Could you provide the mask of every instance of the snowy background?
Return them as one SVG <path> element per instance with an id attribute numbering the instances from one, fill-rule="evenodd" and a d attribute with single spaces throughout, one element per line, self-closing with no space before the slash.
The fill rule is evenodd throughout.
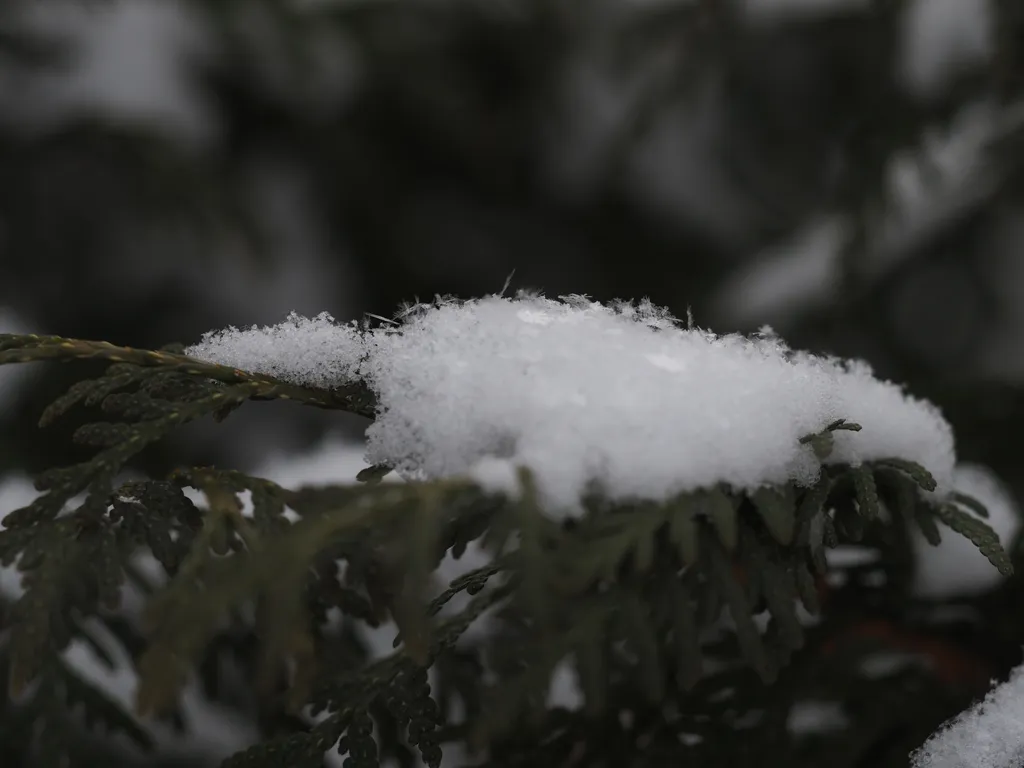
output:
<path id="1" fill-rule="evenodd" d="M 510 286 L 609 299 L 645 297 L 720 333 L 771 326 L 796 348 L 868 359 L 879 373 L 938 403 L 956 433 L 959 459 L 992 467 L 1013 496 L 1024 491 L 1018 432 L 1024 425 L 1024 260 L 1018 250 L 1024 219 L 1005 167 L 985 161 L 988 143 L 1016 131 L 1019 116 L 971 79 L 995 57 L 997 33 L 989 4 L 947 0 L 909 0 L 889 48 L 873 33 L 867 0 L 746 0 L 743 51 L 690 62 L 683 19 L 689 2 L 596 0 L 559 18 L 533 2 L 492 4 L 448 31 L 432 15 L 443 2 L 363 0 L 352 7 L 422 6 L 412 24 L 353 13 L 285 24 L 269 2 L 221 3 L 134 0 L 120 3 L 16 2 L 0 7 L 0 331 L 42 331 L 151 347 L 173 341 L 196 342 L 209 328 L 279 322 L 292 310 L 311 317 L 324 310 L 343 321 L 370 312 L 388 316 L 404 301 L 449 293 L 471 298 Z M 144 457 L 143 470 L 186 461 L 228 463 L 284 481 L 348 479 L 362 464 L 362 422 L 276 404 L 245 408 L 216 429 L 200 425 Z M 70 460 L 65 432 L 34 430 L 36 415 L 82 368 L 0 369 L 0 502 L 6 511 L 26 492 L 25 473 Z M 842 135 L 862 118 L 886 131 L 903 130 L 886 98 L 939 116 L 887 153 L 860 195 L 834 181 L 848 172 L 836 158 Z M 919 562 L 921 594 L 936 596 L 991 587 L 991 573 L 970 547 L 951 539 Z M 2 42 L 31 31 L 72 45 L 57 62 L 27 60 Z M 961 480 L 981 497 L 1004 500 L 1006 491 L 985 472 L 963 468 Z M 864 234 L 850 220 L 850 195 L 880 207 Z M 229 726 L 198 733 L 199 750 L 230 748 Z M 1017 523 L 1007 499 L 995 526 L 1008 541 Z M 613 32 L 631 25 L 645 45 L 616 44 Z M 303 4 L 328 16 L 341 1 Z"/>

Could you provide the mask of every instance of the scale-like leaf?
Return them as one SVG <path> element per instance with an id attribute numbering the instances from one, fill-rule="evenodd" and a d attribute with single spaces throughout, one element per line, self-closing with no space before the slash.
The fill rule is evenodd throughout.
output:
<path id="1" fill-rule="evenodd" d="M 649 613 L 637 596 L 623 592 L 620 597 L 621 605 L 620 632 L 624 635 L 638 661 L 639 684 L 650 702 L 654 703 L 661 701 L 664 695 L 664 678 L 656 636 Z"/>
<path id="2" fill-rule="evenodd" d="M 859 510 L 864 519 L 870 521 L 879 517 L 879 499 L 873 472 L 869 467 L 862 465 L 851 470 L 851 474 L 854 485 Z"/>
<path id="3" fill-rule="evenodd" d="M 586 710 L 592 716 L 597 716 L 605 710 L 607 695 L 607 673 L 608 669 L 603 628 L 600 628 L 577 646 L 575 654 L 576 666 L 581 690 L 583 694 Z"/>
<path id="4" fill-rule="evenodd" d="M 927 491 L 934 491 L 937 485 L 935 479 L 927 469 L 915 462 L 897 458 L 888 458 L 874 462 L 874 466 L 888 467 L 898 470 L 911 478 L 923 489 Z"/>
<path id="5" fill-rule="evenodd" d="M 972 496 L 961 492 L 953 492 L 949 495 L 951 500 L 969 509 L 979 517 L 985 519 L 989 518 L 990 515 L 988 510 L 982 503 Z"/>
<path id="6" fill-rule="evenodd" d="M 817 586 L 814 578 L 807 566 L 805 562 L 798 562 L 793 566 L 794 572 L 794 582 L 801 601 L 808 612 L 812 614 L 817 614 L 820 610 Z"/>
<path id="7" fill-rule="evenodd" d="M 933 546 L 938 546 L 941 542 L 942 538 L 940 530 L 936 522 L 935 513 L 936 512 L 923 503 L 916 503 L 914 510 L 914 518 L 926 540 Z"/>
<path id="8" fill-rule="evenodd" d="M 810 435 L 800 440 L 802 444 L 810 445 L 816 456 L 819 461 L 824 461 L 830 456 L 834 448 L 834 437 L 831 431 L 824 432 Z"/>
<path id="9" fill-rule="evenodd" d="M 407 510 L 408 519 L 405 525 L 404 550 L 406 565 L 402 587 L 392 607 L 392 614 L 398 626 L 402 641 L 411 657 L 417 664 L 427 664 L 430 645 L 430 621 L 427 613 L 428 589 L 433 571 L 436 566 L 436 551 L 440 535 L 439 500 L 429 493 L 422 504 L 411 505 Z"/>
<path id="10" fill-rule="evenodd" d="M 953 504 L 949 503 L 938 506 L 936 510 L 936 515 L 945 525 L 969 539 L 1004 577 L 1013 574 L 1013 565 L 1008 555 L 1001 545 L 998 534 L 982 520 L 959 508 Z"/>
<path id="11" fill-rule="evenodd" d="M 365 709 L 355 709 L 351 717 L 347 731 L 338 744 L 338 753 L 347 756 L 345 762 L 346 768 L 379 768 L 380 760 L 376 743 L 373 736 L 374 728 L 373 720 Z"/>
<path id="12" fill-rule="evenodd" d="M 805 491 L 797 509 L 796 531 L 793 539 L 796 544 L 813 547 L 821 545 L 820 518 L 818 523 L 819 527 L 812 536 L 812 527 L 814 520 L 824 514 L 823 509 L 832 487 L 832 481 L 828 474 L 823 472 L 816 483 Z M 812 545 L 812 538 L 816 543 Z"/>
<path id="13" fill-rule="evenodd" d="M 835 529 L 842 534 L 847 541 L 858 542 L 862 540 L 866 530 L 866 521 L 854 503 L 852 498 L 844 497 L 837 500 L 834 518 Z"/>
<path id="14" fill-rule="evenodd" d="M 709 519 L 718 535 L 720 541 L 727 551 L 734 551 L 738 541 L 738 512 L 733 500 L 722 490 L 717 488 L 712 490 L 695 492 L 693 500 L 694 508 Z"/>
<path id="15" fill-rule="evenodd" d="M 781 544 L 787 545 L 792 542 L 795 527 L 796 513 L 795 500 L 792 490 L 788 487 L 781 489 L 765 486 L 758 489 L 750 496 L 772 537 Z"/>
<path id="16" fill-rule="evenodd" d="M 376 464 L 362 469 L 356 474 L 356 481 L 367 483 L 378 483 L 391 472 L 394 468 L 386 464 Z"/>
<path id="17" fill-rule="evenodd" d="M 408 700 L 409 706 L 408 742 L 417 748 L 424 763 L 428 768 L 439 768 L 442 757 L 442 753 L 437 732 L 442 723 L 442 716 L 431 694 L 431 687 L 426 668 L 418 667 L 409 676 L 411 696 Z"/>
<path id="18" fill-rule="evenodd" d="M 673 645 L 675 653 L 675 671 L 677 684 L 684 690 L 691 690 L 700 679 L 703 673 L 697 618 L 690 589 L 686 583 L 677 579 L 671 579 L 668 584 L 671 595 Z"/>
<path id="19" fill-rule="evenodd" d="M 741 586 L 735 579 L 731 565 L 725 552 L 717 546 L 710 546 L 710 572 L 727 605 L 736 628 L 737 638 L 743 655 L 766 683 L 774 680 L 774 670 L 770 663 L 759 631 L 752 615 L 751 607 L 748 603 Z"/>
<path id="20" fill-rule="evenodd" d="M 699 557 L 699 524 L 695 514 L 695 509 L 688 495 L 682 495 L 669 502 L 667 513 L 669 525 L 669 538 L 675 546 L 684 565 L 692 566 L 697 564 Z"/>

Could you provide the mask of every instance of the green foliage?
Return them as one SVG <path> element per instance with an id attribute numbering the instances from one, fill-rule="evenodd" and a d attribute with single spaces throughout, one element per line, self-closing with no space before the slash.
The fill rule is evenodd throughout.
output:
<path id="1" fill-rule="evenodd" d="M 150 553 L 166 576 L 147 601 L 143 639 L 117 632 L 138 674 L 137 715 L 173 715 L 184 679 L 199 669 L 228 626 L 259 639 L 250 666 L 253 694 L 263 709 L 306 723 L 278 733 L 265 728 L 264 740 L 227 760 L 226 766 L 319 766 L 325 751 L 336 748 L 354 768 L 377 766 L 384 757 L 416 754 L 431 768 L 439 766 L 444 744 L 456 742 L 488 753 L 492 765 L 555 764 L 574 751 L 596 754 L 648 718 L 654 744 L 672 730 L 677 754 L 710 755 L 734 716 L 721 710 L 722 691 L 741 685 L 753 706 L 765 684 L 788 685 L 787 668 L 812 666 L 823 645 L 816 639 L 831 620 L 821 604 L 826 547 L 881 540 L 912 523 L 936 541 L 940 524 L 970 538 L 1003 574 L 1012 568 L 975 499 L 931 500 L 935 482 L 924 467 L 894 458 L 856 467 L 824 462 L 816 485 L 764 487 L 750 494 L 725 486 L 686 492 L 664 502 L 611 501 L 594 488 L 579 519 L 556 522 L 541 507 L 530 472 L 520 471 L 518 495 L 492 494 L 458 478 L 391 485 L 378 483 L 388 467 L 364 469 L 359 484 L 290 489 L 240 472 L 210 467 L 182 467 L 165 479 L 123 481 L 120 472 L 131 457 L 182 424 L 208 415 L 217 418 L 248 400 L 286 399 L 373 416 L 373 396 L 359 383 L 332 392 L 312 390 L 191 359 L 173 350 L 152 352 L 54 337 L 0 335 L 0 363 L 100 358 L 113 363 L 100 378 L 77 384 L 42 415 L 45 425 L 75 406 L 98 409 L 117 420 L 87 423 L 75 439 L 100 449 L 90 461 L 48 472 L 38 480 L 39 499 L 7 516 L 0 534 L 0 559 L 22 571 L 24 594 L 9 608 L 6 644 L 11 721 L 45 729 L 78 706 L 93 721 L 147 742 L 139 724 L 70 671 L 61 655 L 72 639 L 88 639 L 88 620 L 118 628 L 115 612 L 135 554 Z M 340 626 L 377 627 L 391 619 L 397 628 L 393 654 L 366 660 L 338 656 Z M 586 702 L 579 713 L 545 705 L 555 671 L 567 664 L 576 671 Z M 489 561 L 446 585 L 436 583 L 435 572 L 446 552 L 460 557 L 471 545 L 485 551 Z M 830 457 L 833 431 L 858 429 L 841 420 L 803 440 L 822 462 Z M 60 740 L 33 741 L 41 765 L 59 764 Z M 612 702 L 627 702 L 632 724 L 610 724 Z M 196 506 L 183 491 L 200 491 L 205 501 Z M 820 615 L 818 627 L 805 621 L 799 611 Z"/>

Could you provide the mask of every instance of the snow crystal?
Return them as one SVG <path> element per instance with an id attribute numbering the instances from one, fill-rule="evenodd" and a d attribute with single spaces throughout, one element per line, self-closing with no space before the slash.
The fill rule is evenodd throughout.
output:
<path id="1" fill-rule="evenodd" d="M 545 502 L 554 510 L 573 512 L 583 489 L 595 482 L 612 498 L 663 499 L 678 492 L 724 483 L 745 490 L 792 480 L 806 485 L 815 481 L 820 466 L 811 449 L 798 441 L 841 417 L 862 424 L 863 432 L 837 432 L 831 462 L 856 463 L 893 456 L 919 462 L 936 476 L 941 493 L 950 489 L 954 460 L 952 429 L 932 404 L 908 396 L 899 386 L 877 379 L 865 363 L 841 361 L 794 352 L 770 332 L 750 338 L 682 327 L 668 312 L 647 302 L 603 305 L 578 296 L 554 300 L 523 294 L 515 298 L 494 296 L 467 302 L 441 301 L 404 312 L 400 325 L 366 330 L 335 324 L 326 313 L 310 321 L 294 315 L 277 327 L 213 333 L 187 352 L 196 357 L 313 386 L 337 386 L 357 376 L 375 392 L 378 416 L 367 431 L 369 463 L 390 463 L 408 478 L 430 478 L 471 474 L 494 477 L 495 459 L 532 469 Z"/>
<path id="2" fill-rule="evenodd" d="M 947 723 L 926 742 L 912 757 L 912 768 L 1017 768 L 1024 763 L 1024 730 L 1020 727 L 1024 718 L 1024 667 L 1018 667 L 1012 673 L 1009 681 L 992 689 L 984 700 Z"/>
<path id="3" fill-rule="evenodd" d="M 204 334 L 201 342 L 188 348 L 185 352 L 193 357 L 245 370 L 252 373 L 272 376 L 288 382 L 324 388 L 330 387 L 350 377 L 359 356 L 359 343 L 355 326 L 337 324 L 329 313 L 324 312 L 311 319 L 302 317 L 292 312 L 284 323 L 269 327 L 252 327 L 243 331 L 233 327 Z"/>

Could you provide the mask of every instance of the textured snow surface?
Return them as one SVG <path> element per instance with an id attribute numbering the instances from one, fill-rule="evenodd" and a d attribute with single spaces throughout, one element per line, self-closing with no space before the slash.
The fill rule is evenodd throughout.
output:
<path id="1" fill-rule="evenodd" d="M 947 723 L 912 756 L 912 768 L 1020 768 L 1024 761 L 1024 667 L 1017 667 L 1007 682 L 994 688 L 985 699 Z"/>
<path id="2" fill-rule="evenodd" d="M 317 387 L 340 385 L 358 376 L 376 393 L 380 414 L 367 431 L 369 463 L 391 463 L 408 477 L 441 477 L 481 472 L 483 478 L 502 486 L 500 462 L 531 468 L 550 507 L 572 511 L 587 483 L 596 482 L 609 497 L 662 499 L 675 493 L 724 482 L 742 490 L 794 480 L 807 485 L 816 479 L 819 462 L 799 439 L 843 417 L 863 425 L 863 432 L 837 432 L 831 461 L 855 463 L 892 456 L 917 461 L 935 474 L 941 492 L 950 489 L 955 458 L 951 428 L 933 405 L 906 395 L 898 385 L 876 379 L 867 363 L 833 360 L 795 352 L 769 332 L 750 338 L 682 327 L 671 315 L 649 303 L 601 305 L 579 296 L 555 300 L 523 295 L 514 299 L 495 296 L 463 303 L 445 302 L 407 312 L 402 324 L 365 331 L 334 323 L 326 313 L 311 320 L 292 315 L 279 326 L 213 332 L 186 352 L 198 358 Z"/>
<path id="3" fill-rule="evenodd" d="M 275 377 L 288 382 L 323 388 L 334 386 L 351 377 L 360 352 L 360 345 L 354 326 L 337 324 L 327 312 L 310 319 L 292 312 L 285 321 L 277 325 L 241 330 L 233 327 L 204 334 L 201 342 L 188 348 L 185 352 L 194 357 L 256 373 Z"/>

